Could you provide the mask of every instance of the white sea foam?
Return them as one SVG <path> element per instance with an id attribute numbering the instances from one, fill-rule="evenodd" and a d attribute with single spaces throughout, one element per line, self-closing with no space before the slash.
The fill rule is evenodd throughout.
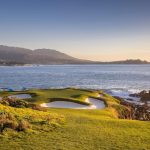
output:
<path id="1" fill-rule="evenodd" d="M 144 103 L 140 101 L 140 97 L 134 97 L 129 95 L 132 94 L 140 92 L 140 90 L 136 90 L 132 89 L 134 90 L 130 89 L 131 90 L 125 89 L 109 89 L 111 90 L 106 90 L 107 93 L 113 96 L 116 96 L 122 98 L 126 101 L 132 103 L 140 105 L 144 104 Z"/>

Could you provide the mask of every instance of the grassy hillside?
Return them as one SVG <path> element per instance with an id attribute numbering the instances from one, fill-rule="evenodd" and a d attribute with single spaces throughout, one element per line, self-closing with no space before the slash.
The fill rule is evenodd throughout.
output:
<path id="1" fill-rule="evenodd" d="M 0 149 L 5 150 L 12 149 L 44 150 L 42 149 L 55 150 L 74 150 L 78 149 L 83 150 L 134 150 L 132 149 L 141 150 L 150 150 L 150 122 L 133 120 L 119 119 L 117 117 L 120 109 L 122 110 L 124 107 L 120 105 L 118 101 L 107 94 L 100 91 L 91 91 L 75 89 L 64 89 L 60 90 L 30 90 L 25 93 L 32 93 L 33 99 L 28 100 L 37 103 L 47 102 L 51 99 L 48 98 L 64 98 L 68 100 L 72 99 L 77 102 L 84 102 L 84 97 L 97 97 L 98 92 L 103 95 L 103 99 L 107 105 L 106 109 L 98 110 L 83 110 L 63 109 L 59 109 L 53 108 L 43 111 L 33 110 L 29 108 L 16 108 L 8 106 L 0 105 L 0 111 L 6 111 L 12 113 L 20 118 L 28 120 L 32 127 L 32 128 L 25 131 L 18 132 L 10 129 L 6 129 L 0 137 Z M 45 116 L 50 115 L 52 119 L 48 124 L 41 124 L 41 120 L 45 122 Z M 13 93 L 5 92 L 0 94 L 2 96 L 10 95 Z M 28 118 L 34 118 L 32 119 L 27 119 Z"/>

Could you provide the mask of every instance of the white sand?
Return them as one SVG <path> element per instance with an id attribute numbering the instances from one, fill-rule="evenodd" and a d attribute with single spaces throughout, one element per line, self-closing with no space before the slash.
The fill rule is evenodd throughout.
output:
<path id="1" fill-rule="evenodd" d="M 43 107 L 47 107 L 56 108 L 65 108 L 80 109 L 101 109 L 105 108 L 105 105 L 103 101 L 92 98 L 88 98 L 84 101 L 89 103 L 92 105 L 88 106 L 72 102 L 62 101 L 56 101 L 48 103 L 44 103 L 40 105 Z"/>
<path id="2" fill-rule="evenodd" d="M 102 109 L 106 107 L 103 101 L 97 99 L 91 98 L 87 98 L 85 101 L 91 104 L 89 107 L 91 107 L 88 109 Z"/>
<path id="3" fill-rule="evenodd" d="M 21 99 L 25 99 L 32 98 L 31 95 L 27 94 L 19 94 L 15 95 L 7 96 L 10 98 Z"/>

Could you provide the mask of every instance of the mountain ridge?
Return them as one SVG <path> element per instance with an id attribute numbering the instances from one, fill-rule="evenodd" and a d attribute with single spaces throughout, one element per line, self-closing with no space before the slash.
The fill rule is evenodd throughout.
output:
<path id="1" fill-rule="evenodd" d="M 0 45 L 0 65 L 16 65 L 35 64 L 41 64 L 45 65 L 50 64 L 149 64 L 149 62 L 144 60 L 145 61 L 138 59 L 132 59 L 117 61 L 105 62 L 95 61 L 80 59 L 76 58 L 62 52 L 52 49 L 47 49 L 45 48 L 32 50 L 30 49 L 18 47 L 13 47 L 2 45 Z"/>

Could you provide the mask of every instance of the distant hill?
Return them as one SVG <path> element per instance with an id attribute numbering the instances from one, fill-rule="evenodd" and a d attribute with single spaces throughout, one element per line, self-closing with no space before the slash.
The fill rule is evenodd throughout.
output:
<path id="1" fill-rule="evenodd" d="M 109 62 L 103 62 L 86 60 L 78 59 L 61 52 L 51 49 L 37 49 L 33 50 L 17 47 L 12 47 L 1 45 L 0 46 L 0 65 L 15 65 L 34 64 L 147 64 L 150 62 L 139 60 L 140 59 L 134 60 L 117 61 Z"/>
<path id="2" fill-rule="evenodd" d="M 100 62 L 103 64 L 150 64 L 149 62 L 144 60 L 145 61 L 138 59 L 130 59 L 126 60 L 117 61 L 105 62 Z"/>
<path id="3" fill-rule="evenodd" d="M 68 55 L 55 50 L 49 49 L 39 49 L 33 50 L 22 48 L 16 47 L 12 47 L 0 45 L 0 64 L 13 64 L 11 65 L 16 64 L 78 64 L 91 63 L 91 61 L 78 59 Z"/>

